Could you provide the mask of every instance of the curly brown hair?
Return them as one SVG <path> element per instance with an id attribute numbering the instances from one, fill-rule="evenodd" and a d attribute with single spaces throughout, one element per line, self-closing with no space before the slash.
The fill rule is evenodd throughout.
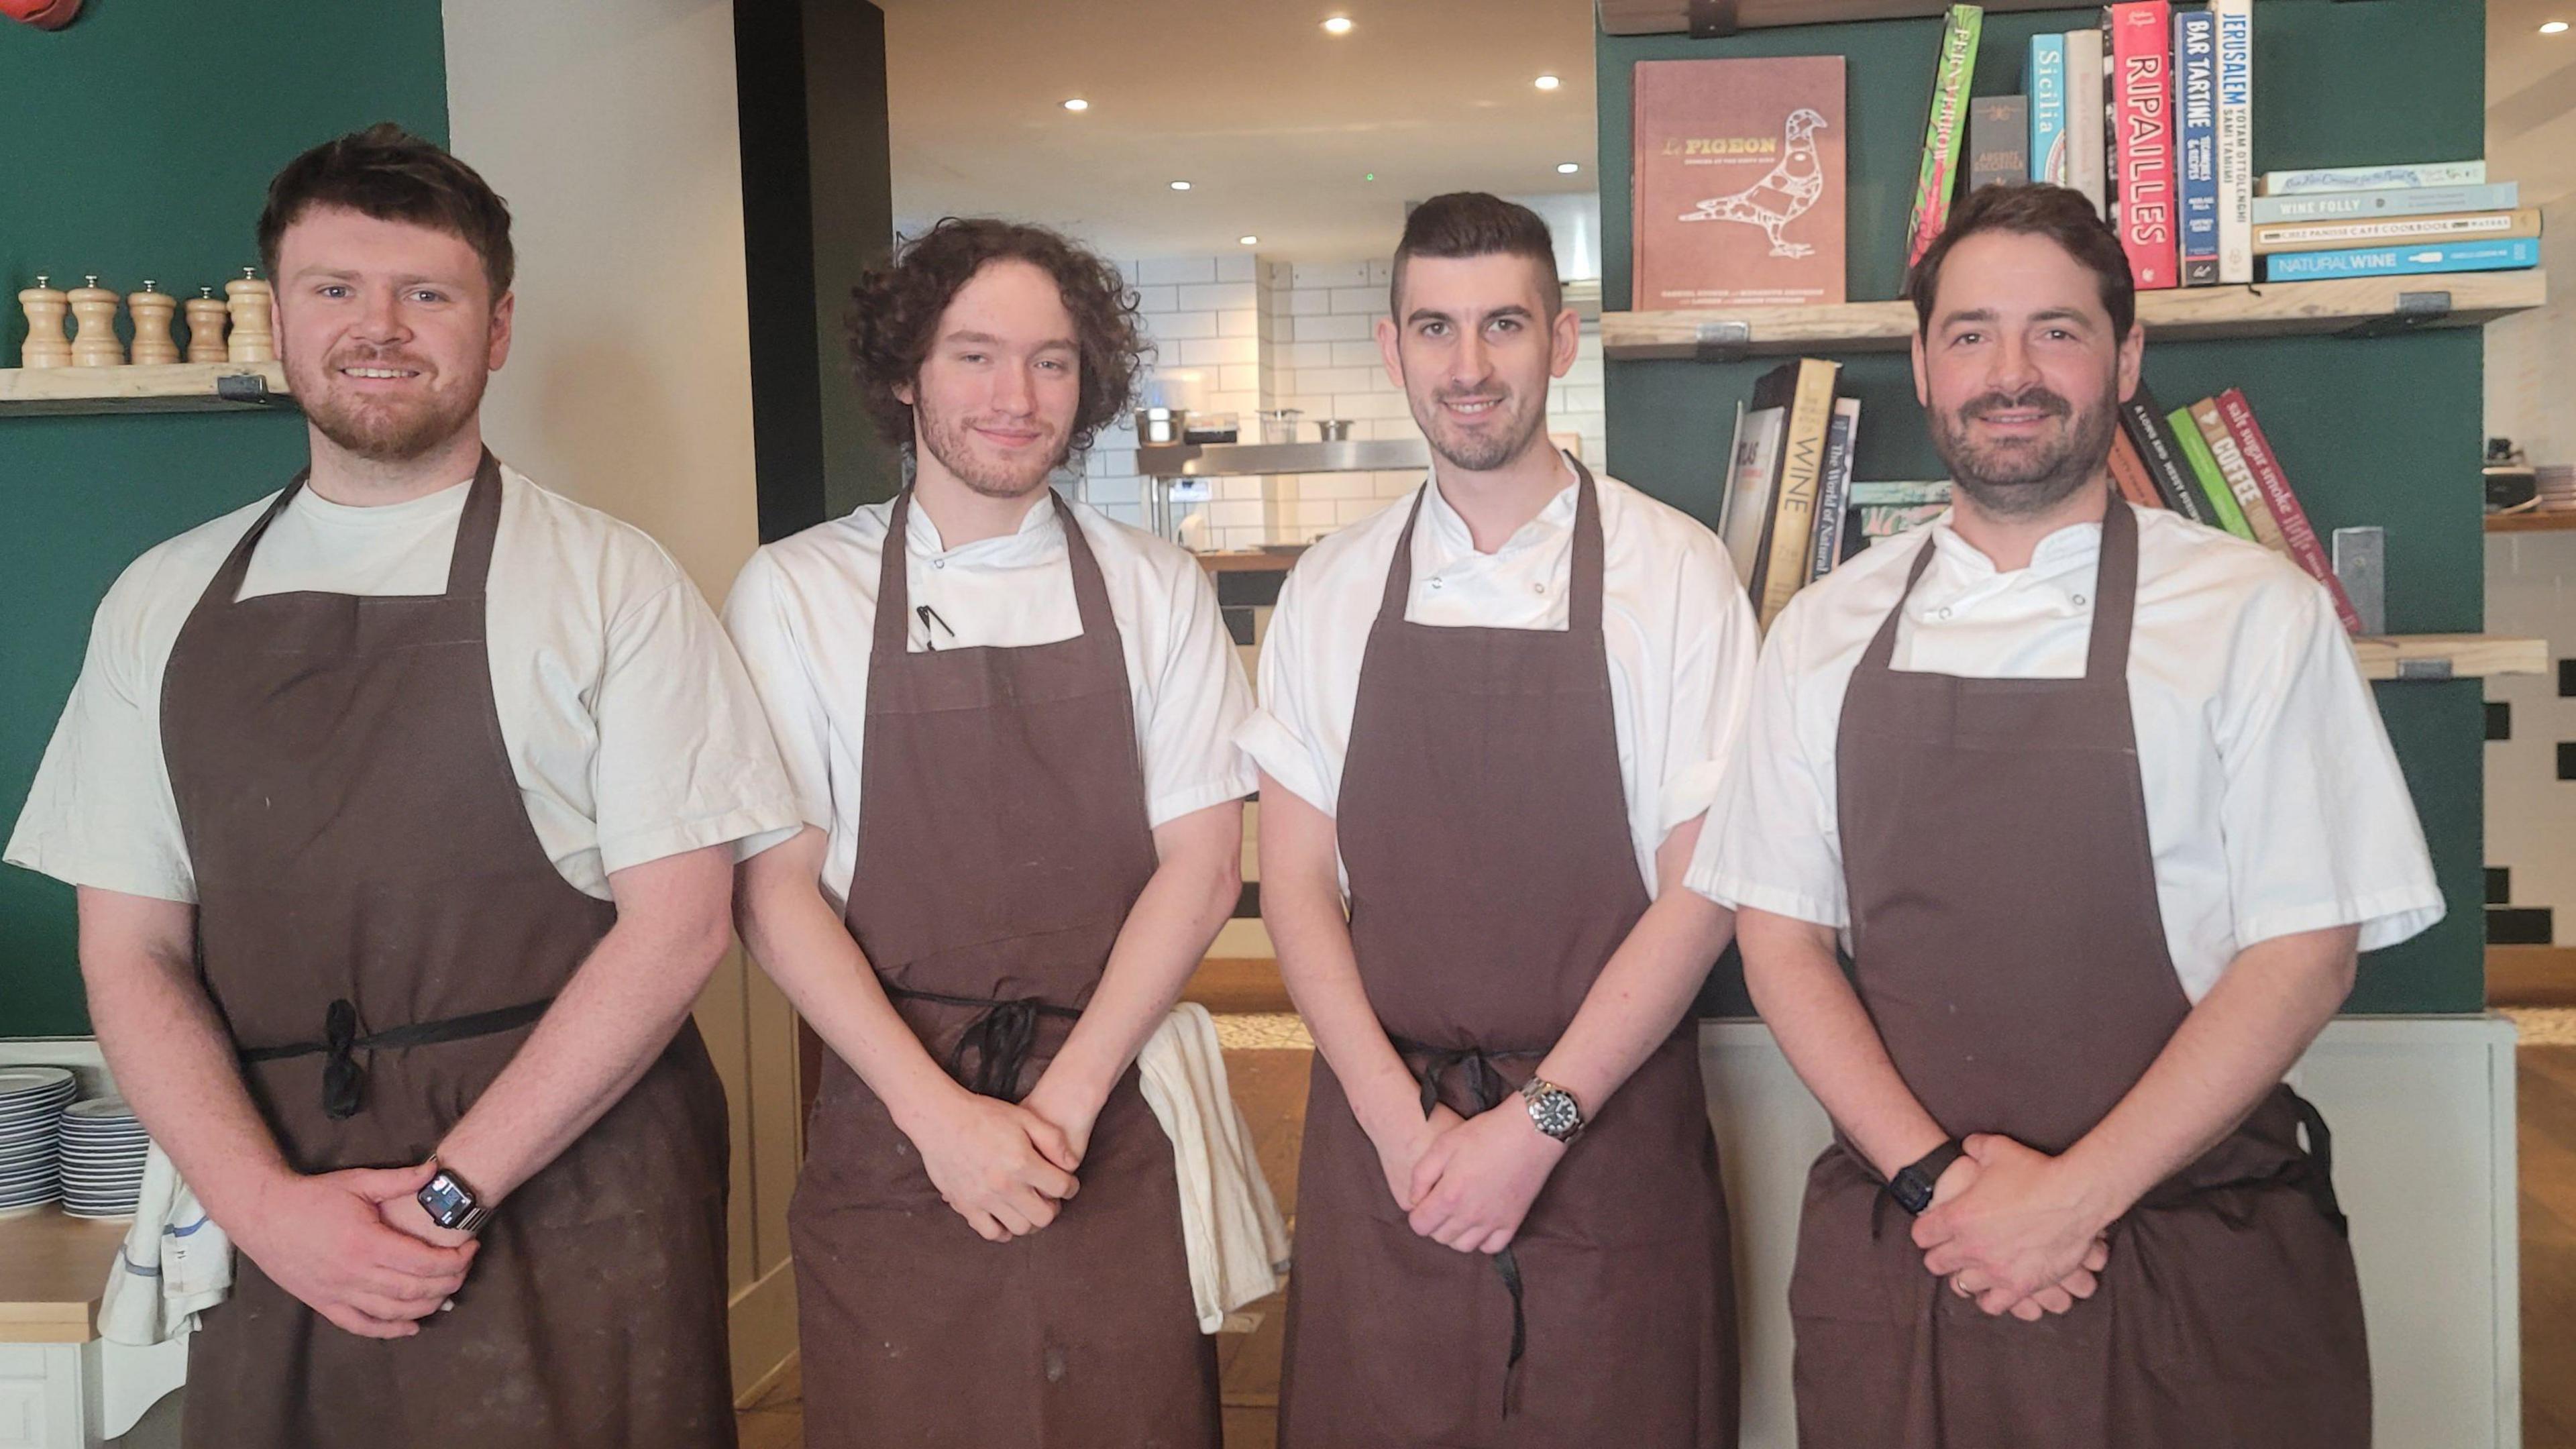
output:
<path id="1" fill-rule="evenodd" d="M 916 383 L 949 302 L 986 264 L 1008 260 L 1027 261 L 1052 277 L 1075 324 L 1079 361 L 1079 401 L 1068 439 L 1071 453 L 1086 451 L 1097 432 L 1126 410 L 1135 395 L 1143 362 L 1152 353 L 1137 312 L 1138 299 L 1116 265 L 1050 229 L 995 219 L 950 217 L 899 245 L 889 264 L 866 272 L 853 290 L 847 325 L 849 351 L 864 407 L 888 443 L 908 449 L 915 440 L 913 410 L 895 391 Z"/>

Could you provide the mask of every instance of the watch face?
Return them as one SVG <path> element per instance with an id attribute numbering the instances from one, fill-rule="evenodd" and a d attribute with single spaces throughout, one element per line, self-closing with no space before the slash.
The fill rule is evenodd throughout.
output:
<path id="1" fill-rule="evenodd" d="M 1551 1090 L 1540 1094 L 1531 1101 L 1531 1110 L 1534 1121 L 1546 1135 L 1564 1140 L 1580 1126 L 1580 1113 L 1571 1095 L 1560 1090 Z"/>
<path id="2" fill-rule="evenodd" d="M 454 1227 L 470 1212 L 472 1205 L 470 1197 L 458 1183 L 446 1173 L 440 1172 L 420 1191 L 417 1198 L 433 1220 L 441 1227 Z"/>
<path id="3" fill-rule="evenodd" d="M 1933 1194 L 1933 1184 L 1927 1181 L 1918 1170 L 1910 1167 L 1898 1174 L 1890 1184 L 1891 1194 L 1906 1211 L 1918 1215 L 1929 1207 Z"/>

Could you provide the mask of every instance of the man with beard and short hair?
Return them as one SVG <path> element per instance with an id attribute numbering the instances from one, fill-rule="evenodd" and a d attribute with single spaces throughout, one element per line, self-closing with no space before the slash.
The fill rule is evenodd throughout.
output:
<path id="1" fill-rule="evenodd" d="M 1261 657 L 1261 710 L 1240 737 L 1262 772 L 1263 905 L 1287 987 L 1317 1040 L 1300 1173 L 1279 1442 L 1300 1449 L 1609 1445 L 1638 1449 L 1707 1449 L 1736 1442 L 1738 1369 L 1727 1219 L 1689 1006 L 1731 932 L 1731 915 L 1679 886 L 1740 721 L 1756 650 L 1751 608 L 1716 536 L 1683 514 L 1586 468 L 1546 438 L 1547 387 L 1575 362 L 1579 322 L 1563 307 L 1548 229 L 1527 207 L 1460 192 L 1422 202 L 1398 245 L 1380 348 L 1434 454 L 1429 479 L 1403 502 L 1313 547 L 1287 579 Z"/>
<path id="2" fill-rule="evenodd" d="M 259 227 L 282 360 L 308 424 L 311 465 L 280 493 L 153 548 L 123 574 L 98 610 L 85 664 L 6 856 L 77 885 L 89 1008 L 119 1086 L 241 1255 L 231 1294 L 192 1337 L 182 1439 L 192 1446 L 715 1446 L 733 1441 L 726 1329 L 726 1104 L 688 1011 L 726 948 L 733 844 L 794 825 L 794 807 L 756 700 L 713 614 L 672 561 L 640 532 L 541 489 L 485 451 L 477 407 L 509 348 L 514 311 L 507 209 L 471 168 L 388 124 L 316 147 L 275 177 Z"/>
<path id="3" fill-rule="evenodd" d="M 1874 548 L 1793 599 L 1768 638 L 1743 753 L 1688 884 L 1739 911 L 1748 987 L 1787 1056 L 1833 1118 L 1838 1136 L 1810 1173 L 1790 1294 L 1801 1442 L 1882 1446 L 2361 1446 L 2371 1434 L 2367 1346 L 2324 1121 L 2281 1080 L 2350 991 L 2357 954 L 2419 933 L 2444 910 L 2404 780 L 2328 595 L 2284 558 L 2168 512 L 2133 510 L 2107 483 L 2115 405 L 2137 387 L 2143 350 L 2123 248 L 2080 194 L 2013 184 L 1976 191 L 1913 271 L 1915 387 L 1956 487 L 1951 511 L 1915 537 Z"/>
<path id="4" fill-rule="evenodd" d="M 771 716 L 807 828 L 742 869 L 740 919 L 753 952 L 830 1048 L 792 1215 L 809 1444 L 1214 1449 L 1219 1435 L 1215 1350 L 1194 1315 L 1173 1148 L 1141 1092 L 1134 1061 L 1236 903 L 1248 769 L 1230 742 L 1249 693 L 1211 586 L 1191 554 L 1056 494 L 1049 478 L 1129 403 L 1143 340 L 1118 268 L 1045 229 L 990 220 L 945 219 L 855 288 L 849 335 L 861 398 L 883 434 L 908 452 L 912 480 L 897 496 L 763 548 L 740 574 L 725 615 Z"/>

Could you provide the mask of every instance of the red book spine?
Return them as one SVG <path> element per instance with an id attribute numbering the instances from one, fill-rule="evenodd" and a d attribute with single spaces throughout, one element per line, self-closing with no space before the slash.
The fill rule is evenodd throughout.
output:
<path id="1" fill-rule="evenodd" d="M 2270 507 L 2291 557 L 2330 592 L 2338 614 L 2349 633 L 2361 633 L 2362 622 L 2334 571 L 2327 552 L 2301 506 L 2240 389 L 2229 388 L 2217 398 L 2219 413 Z"/>
<path id="2" fill-rule="evenodd" d="M 2172 24 L 2169 0 L 2132 0 L 2112 6 L 2109 66 L 2113 96 L 2119 230 L 2139 291 L 2178 286 L 2178 198 L 2176 182 L 2171 44 Z"/>

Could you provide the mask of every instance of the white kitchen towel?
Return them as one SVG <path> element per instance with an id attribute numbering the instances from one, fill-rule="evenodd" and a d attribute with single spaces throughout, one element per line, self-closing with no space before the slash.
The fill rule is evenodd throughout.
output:
<path id="1" fill-rule="evenodd" d="M 227 1298 L 232 1281 L 232 1246 L 227 1235 L 207 1215 L 157 1142 L 149 1147 L 135 1219 L 111 1267 L 99 1314 L 101 1337 L 112 1342 L 143 1347 L 181 1337 L 196 1328 L 200 1314 Z"/>
<path id="2" fill-rule="evenodd" d="M 1168 1015 L 1139 1052 L 1141 1092 L 1173 1145 L 1188 1269 L 1201 1331 L 1248 1330 L 1253 1321 L 1236 1311 L 1278 1290 L 1289 1265 L 1289 1234 L 1255 1156 L 1250 1129 L 1232 1097 L 1213 1020 L 1203 1006 L 1183 1002 Z"/>

